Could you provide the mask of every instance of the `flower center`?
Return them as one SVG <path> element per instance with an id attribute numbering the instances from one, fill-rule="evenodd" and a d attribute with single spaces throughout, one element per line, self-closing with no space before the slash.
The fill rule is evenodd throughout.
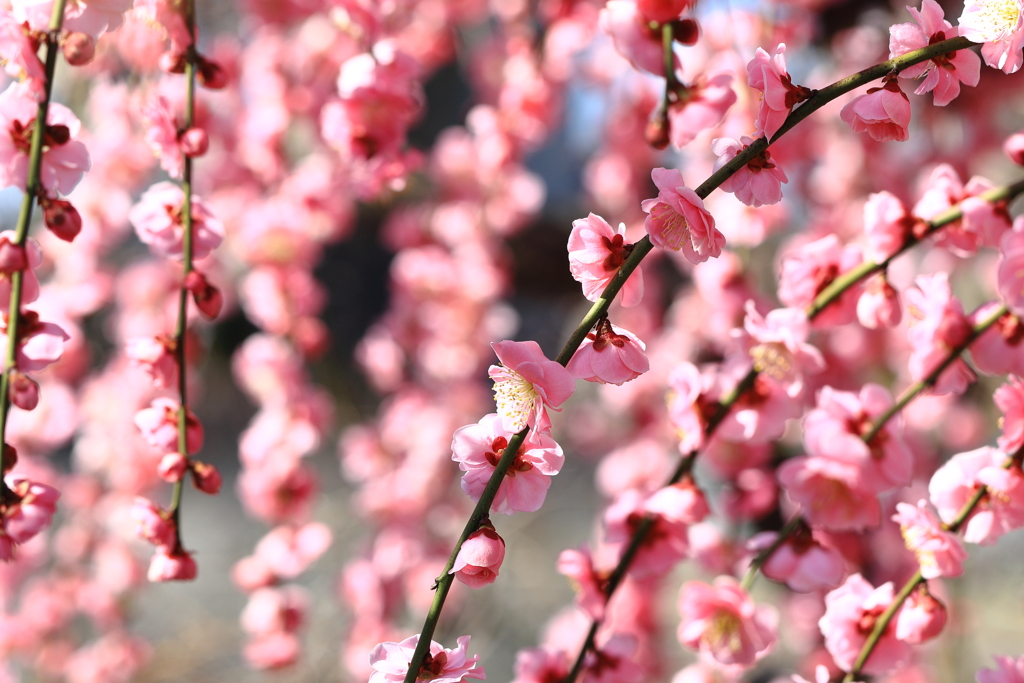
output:
<path id="1" fill-rule="evenodd" d="M 1021 0 L 982 0 L 978 11 L 965 14 L 961 19 L 961 26 L 965 25 L 964 19 L 968 19 L 967 25 L 983 37 L 985 42 L 994 42 L 1008 38 L 1017 26 L 1021 11 Z"/>
<path id="2" fill-rule="evenodd" d="M 538 396 L 534 386 L 518 373 L 502 366 L 491 378 L 495 380 L 494 391 L 495 399 L 499 414 L 506 419 L 516 433 L 527 426 L 530 414 L 533 412 L 538 400 Z"/>
<path id="3" fill-rule="evenodd" d="M 729 651 L 736 652 L 743 648 L 740 636 L 741 621 L 737 615 L 729 611 L 719 610 L 709 624 L 702 639 L 710 645 L 712 650 L 717 650 L 725 646 Z"/>
<path id="4" fill-rule="evenodd" d="M 667 248 L 674 250 L 682 249 L 685 241 L 692 241 L 689 226 L 685 217 L 678 213 L 669 205 L 664 202 L 660 202 L 651 209 L 651 217 L 662 226 L 663 239 Z"/>
<path id="5" fill-rule="evenodd" d="M 775 380 L 784 382 L 794 380 L 797 375 L 796 366 L 792 355 L 785 345 L 779 342 L 769 342 L 755 346 L 749 351 L 753 361 L 754 367 L 759 373 L 763 373 Z"/>

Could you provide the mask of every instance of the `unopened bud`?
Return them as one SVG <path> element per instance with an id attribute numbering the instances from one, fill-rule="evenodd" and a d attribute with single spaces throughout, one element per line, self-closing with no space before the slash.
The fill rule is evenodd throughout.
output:
<path id="1" fill-rule="evenodd" d="M 222 89 L 228 85 L 228 78 L 227 74 L 222 67 L 216 63 L 199 55 L 197 63 L 198 69 L 198 79 L 201 84 L 208 89 L 217 90 Z"/>
<path id="2" fill-rule="evenodd" d="M 209 139 L 207 133 L 203 129 L 196 127 L 192 127 L 182 133 L 179 139 L 179 144 L 182 151 L 187 157 L 196 157 L 201 156 L 206 153 L 209 145 Z"/>
<path id="3" fill-rule="evenodd" d="M 3 470 L 1 474 L 5 475 L 12 470 L 18 461 L 18 456 L 16 448 L 6 443 L 3 446 Z"/>
<path id="4" fill-rule="evenodd" d="M 23 410 L 30 411 L 37 407 L 39 400 L 39 385 L 33 380 L 23 373 L 16 369 L 11 369 L 9 376 L 9 396 L 12 403 Z"/>
<path id="5" fill-rule="evenodd" d="M 671 22 L 673 40 L 684 45 L 693 45 L 697 43 L 700 33 L 699 25 L 694 19 L 680 19 Z"/>
<path id="6" fill-rule="evenodd" d="M 78 235 L 82 227 L 82 218 L 76 208 L 67 200 L 52 199 L 44 201 L 44 221 L 46 225 L 59 239 L 70 242 Z"/>
<path id="7" fill-rule="evenodd" d="M 28 266 L 27 255 L 24 247 L 18 245 L 12 242 L 5 236 L 0 237 L 0 273 L 9 274 L 25 270 Z"/>
<path id="8" fill-rule="evenodd" d="M 1003 150 L 1012 161 L 1019 165 L 1024 165 L 1024 131 L 1013 134 L 1007 138 L 1003 146 Z"/>
<path id="9" fill-rule="evenodd" d="M 192 462 L 193 483 L 197 489 L 207 494 L 214 495 L 218 493 L 222 484 L 222 479 L 220 474 L 216 467 L 210 464 L 197 461 Z"/>
<path id="10" fill-rule="evenodd" d="M 96 42 L 90 35 L 79 32 L 73 32 L 66 35 L 62 43 L 62 50 L 68 64 L 74 66 L 82 66 L 91 62 L 95 55 Z"/>
<path id="11" fill-rule="evenodd" d="M 666 110 L 663 106 L 659 106 L 652 114 L 648 121 L 645 131 L 645 138 L 648 144 L 653 148 L 659 150 L 665 149 L 668 145 L 670 140 L 669 135 L 669 124 Z"/>
<path id="12" fill-rule="evenodd" d="M 217 288 L 208 282 L 204 276 L 198 271 L 193 270 L 185 277 L 184 287 L 192 293 L 196 306 L 205 317 L 212 320 L 218 316 L 223 306 L 223 296 Z"/>
<path id="13" fill-rule="evenodd" d="M 164 455 L 158 465 L 157 472 L 161 479 L 169 483 L 175 483 L 181 480 L 188 466 L 188 462 L 185 456 L 179 452 L 172 452 Z"/>

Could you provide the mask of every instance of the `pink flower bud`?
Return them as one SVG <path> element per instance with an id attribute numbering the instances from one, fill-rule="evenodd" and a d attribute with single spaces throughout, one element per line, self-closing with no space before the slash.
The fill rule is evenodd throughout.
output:
<path id="1" fill-rule="evenodd" d="M 141 538 L 159 546 L 172 546 L 176 536 L 176 528 L 173 522 L 168 519 L 165 513 L 151 501 L 145 498 L 137 497 L 130 513 L 131 517 L 136 521 L 136 534 Z"/>
<path id="2" fill-rule="evenodd" d="M 449 573 L 453 573 L 459 581 L 473 588 L 478 588 L 493 583 L 498 575 L 498 571 L 505 556 L 505 544 L 489 521 L 485 519 L 477 530 L 473 532 L 462 546 L 452 569 Z"/>
<path id="3" fill-rule="evenodd" d="M 90 35 L 78 32 L 72 32 L 65 37 L 62 43 L 62 50 L 68 64 L 72 66 L 82 66 L 91 62 L 95 55 L 96 42 Z"/>
<path id="4" fill-rule="evenodd" d="M 139 411 L 134 418 L 135 423 L 148 443 L 164 452 L 172 452 L 178 449 L 178 416 L 180 404 L 169 398 L 155 398 L 150 407 Z M 186 411 L 186 448 L 189 454 L 197 452 L 203 447 L 204 431 L 201 423 L 191 411 Z"/>
<path id="5" fill-rule="evenodd" d="M 9 396 L 12 403 L 23 410 L 30 411 L 34 409 L 38 405 L 39 399 L 39 385 L 33 380 L 23 373 L 16 369 L 12 369 L 10 373 Z"/>
<path id="6" fill-rule="evenodd" d="M 223 305 L 223 296 L 217 288 L 208 282 L 200 272 L 193 270 L 185 277 L 184 287 L 192 293 L 196 306 L 207 319 L 214 320 L 219 314 Z"/>
<path id="7" fill-rule="evenodd" d="M 606 317 L 598 322 L 594 332 L 590 333 L 565 368 L 575 378 L 604 384 L 608 383 L 619 385 L 634 379 L 649 369 L 649 362 L 646 356 L 644 343 L 629 331 L 612 325 Z"/>
<path id="8" fill-rule="evenodd" d="M 222 89 L 228 85 L 228 75 L 220 65 L 199 55 L 198 57 L 198 79 L 201 85 L 209 89 L 214 90 Z"/>
<path id="9" fill-rule="evenodd" d="M 181 480 L 188 465 L 186 457 L 182 454 L 178 452 L 172 452 L 164 455 L 158 466 L 157 471 L 160 478 L 169 483 L 175 483 Z"/>
<path id="10" fill-rule="evenodd" d="M 161 582 L 175 580 L 194 580 L 197 574 L 196 563 L 188 552 L 180 549 L 173 551 L 168 547 L 162 545 L 156 552 L 151 561 L 147 576 L 148 580 L 152 582 Z"/>
<path id="11" fill-rule="evenodd" d="M 82 218 L 76 208 L 67 200 L 52 199 L 44 201 L 44 221 L 47 227 L 60 239 L 71 243 L 82 229 Z"/>
<path id="12" fill-rule="evenodd" d="M 871 329 L 888 328 L 898 325 L 902 316 L 901 308 L 897 292 L 888 282 L 884 276 L 872 278 L 867 284 L 858 301 L 856 309 L 858 319 L 863 326 Z"/>
<path id="13" fill-rule="evenodd" d="M 28 266 L 28 260 L 25 248 L 14 243 L 5 235 L 0 238 L 0 273 L 8 275 L 14 272 L 24 271 Z"/>
<path id="14" fill-rule="evenodd" d="M 924 583 L 920 588 L 912 593 L 898 614 L 896 622 L 896 638 L 909 644 L 920 644 L 939 636 L 947 622 L 947 611 L 943 603 L 931 595 Z"/>
<path id="15" fill-rule="evenodd" d="M 12 491 L 20 498 L 20 502 L 7 508 L 4 514 L 3 524 L 7 536 L 17 545 L 23 544 L 48 527 L 56 510 L 56 503 L 60 496 L 60 492 L 49 486 L 24 479 L 15 479 L 7 483 Z"/>
<path id="16" fill-rule="evenodd" d="M 218 493 L 222 484 L 222 479 L 220 474 L 216 467 L 207 463 L 195 461 L 192 464 L 193 483 L 197 489 L 207 494 L 214 495 Z"/>
<path id="17" fill-rule="evenodd" d="M 209 139 L 205 130 L 197 127 L 192 127 L 181 134 L 179 141 L 181 150 L 186 156 L 193 157 L 203 156 L 208 149 L 209 143 Z"/>
<path id="18" fill-rule="evenodd" d="M 1012 161 L 1019 165 L 1024 165 L 1024 130 L 1012 135 L 1006 139 L 1003 146 L 1003 150 Z"/>
<path id="19" fill-rule="evenodd" d="M 645 139 L 650 146 L 657 150 L 663 150 L 667 148 L 670 142 L 670 137 L 669 124 L 666 110 L 660 106 L 653 111 L 646 125 L 644 133 Z"/>

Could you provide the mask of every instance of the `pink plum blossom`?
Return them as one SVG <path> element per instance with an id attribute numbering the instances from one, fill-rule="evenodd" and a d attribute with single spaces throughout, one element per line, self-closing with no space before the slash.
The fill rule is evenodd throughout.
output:
<path id="1" fill-rule="evenodd" d="M 457 639 L 457 647 L 449 650 L 432 641 L 427 655 L 417 676 L 417 681 L 429 681 L 433 683 L 456 683 L 468 679 L 485 679 L 484 667 L 478 666 L 479 654 L 468 658 L 467 649 L 470 636 L 462 636 Z M 386 642 L 378 644 L 370 654 L 370 663 L 373 670 L 368 683 L 402 683 L 408 671 L 420 635 L 416 634 L 400 642 Z"/>
<path id="2" fill-rule="evenodd" d="M 585 547 L 580 549 L 566 549 L 560 553 L 557 562 L 557 572 L 570 579 L 576 593 L 576 603 L 587 615 L 596 620 L 603 620 L 607 598 L 604 591 L 607 584 L 608 575 L 595 569 L 592 556 L 588 549 Z"/>
<path id="3" fill-rule="evenodd" d="M 641 491 L 627 490 L 619 496 L 604 514 L 607 542 L 618 545 L 623 552 L 647 513 L 652 515 L 651 528 L 645 536 L 629 569 L 630 575 L 636 578 L 645 578 L 664 575 L 687 556 L 689 549 L 687 527 L 689 523 L 697 521 L 707 509 L 702 497 L 662 489 L 669 494 L 654 503 L 656 508 L 668 508 L 668 514 L 664 514 L 660 509 L 649 509 L 648 504 L 655 497 L 647 498 Z"/>
<path id="4" fill-rule="evenodd" d="M 616 51 L 629 62 L 634 68 L 664 77 L 664 67 L 665 61 L 660 27 L 654 29 L 649 25 L 651 20 L 642 14 L 637 2 L 633 0 L 609 0 L 599 13 L 598 24 L 600 30 L 609 35 Z M 678 57 L 674 55 L 674 62 L 678 65 Z"/>
<path id="5" fill-rule="evenodd" d="M 699 369 L 694 365 L 684 362 L 675 367 L 668 376 L 669 393 L 667 397 L 669 417 L 679 439 L 679 451 L 684 454 L 703 447 L 705 440 L 706 418 L 701 398 L 705 383 Z"/>
<path id="6" fill-rule="evenodd" d="M 907 548 L 916 556 L 920 565 L 922 576 L 926 579 L 960 576 L 963 572 L 963 562 L 967 559 L 967 554 L 957 536 L 943 528 L 935 514 L 929 509 L 926 501 L 922 500 L 915 507 L 906 503 L 898 503 L 896 507 L 897 512 L 892 518 L 899 526 Z"/>
<path id="7" fill-rule="evenodd" d="M 1018 217 L 1013 224 L 1013 229 L 1004 234 L 1000 243 L 1000 256 L 997 272 L 997 285 L 1000 296 L 1010 310 L 1019 316 L 1024 316 L 1024 218 Z"/>
<path id="8" fill-rule="evenodd" d="M 710 657 L 719 664 L 748 667 L 768 653 L 777 640 L 776 627 L 778 617 L 770 607 L 757 607 L 745 590 L 730 577 L 720 576 L 710 585 L 697 581 L 686 582 L 680 591 L 679 609 L 682 618 L 677 634 L 683 645 Z"/>
<path id="9" fill-rule="evenodd" d="M 606 317 L 599 320 L 593 332 L 589 333 L 566 366 L 569 373 L 575 378 L 598 383 L 619 385 L 636 378 L 649 370 L 649 362 L 645 354 L 646 345 L 629 331 L 611 324 Z"/>
<path id="10" fill-rule="evenodd" d="M 546 411 L 549 407 L 555 410 L 571 396 L 574 390 L 574 378 L 561 364 L 547 359 L 535 341 L 518 342 L 503 341 L 490 344 L 502 365 L 490 366 L 488 374 L 494 382 L 494 393 L 502 426 L 507 432 L 516 433 L 529 425 L 539 431 L 546 431 L 551 425 Z"/>
<path id="11" fill-rule="evenodd" d="M 782 198 L 781 184 L 788 183 L 788 177 L 778 164 L 772 161 L 767 149 L 743 166 L 719 187 L 724 191 L 734 193 L 737 199 L 745 205 L 756 207 L 778 203 Z M 755 141 L 748 136 L 742 136 L 739 141 L 729 138 L 719 138 L 713 141 L 711 151 L 719 157 L 714 167 L 717 171 Z"/>
<path id="12" fill-rule="evenodd" d="M 976 43 L 983 43 L 981 54 L 988 66 L 999 69 L 1008 74 L 1016 72 L 1024 61 L 1024 14 L 1021 0 L 967 0 L 959 20 L 959 34 Z"/>
<path id="13" fill-rule="evenodd" d="M 637 0 L 637 5 L 641 13 L 650 21 L 661 23 L 666 23 L 678 19 L 681 15 L 695 4 L 695 0 Z"/>
<path id="14" fill-rule="evenodd" d="M 140 198 L 139 203 L 132 207 L 128 217 L 135 229 L 140 241 L 148 245 L 155 254 L 179 260 L 183 258 L 184 240 L 183 209 L 184 193 L 178 185 L 164 181 L 151 186 Z M 198 197 L 193 195 L 191 201 L 192 227 L 192 256 L 196 261 L 204 258 L 221 243 L 223 236 L 223 226 Z"/>
<path id="15" fill-rule="evenodd" d="M 934 105 L 945 106 L 959 95 L 961 82 L 972 87 L 977 85 L 980 77 L 980 58 L 972 50 L 958 50 L 903 70 L 899 75 L 904 78 L 926 77 L 914 92 L 919 95 L 935 90 Z M 956 36 L 958 32 L 944 18 L 942 7 L 934 0 L 923 0 L 921 11 L 911 7 L 906 8 L 917 23 L 902 23 L 890 27 L 890 59 Z"/>
<path id="16" fill-rule="evenodd" d="M 1003 414 L 1001 422 L 1002 433 L 998 441 L 999 449 L 1005 453 L 1014 454 L 1024 446 L 1024 382 L 1018 376 L 1009 376 L 1005 384 L 1001 385 L 993 394 L 993 401 L 999 407 Z"/>
<path id="17" fill-rule="evenodd" d="M 172 546 L 177 536 L 177 528 L 166 512 L 162 510 L 147 498 L 137 497 L 130 512 L 130 516 L 136 523 L 136 535 L 141 538 L 157 546 Z"/>
<path id="18" fill-rule="evenodd" d="M 902 91 L 895 77 L 886 76 L 881 87 L 869 88 L 866 94 L 857 97 L 844 106 L 840 113 L 841 119 L 851 127 L 856 134 L 866 132 L 876 141 L 905 141 L 909 139 L 909 127 L 911 116 L 911 110 L 908 97 Z"/>
<path id="19" fill-rule="evenodd" d="M 569 655 L 563 650 L 552 651 L 545 648 L 527 648 L 517 652 L 514 670 L 516 675 L 511 683 L 551 683 L 552 681 L 563 680 L 568 676 L 570 664 L 568 660 Z"/>
<path id="20" fill-rule="evenodd" d="M 831 234 L 823 238 L 802 245 L 784 255 L 779 278 L 778 293 L 780 301 L 790 308 L 806 308 L 812 305 L 816 298 L 839 276 L 853 269 L 864 260 L 859 245 L 843 245 L 838 236 Z M 820 312 L 816 318 L 816 323 L 823 326 L 831 326 L 845 324 L 854 320 L 857 300 L 862 287 L 855 284 Z"/>
<path id="21" fill-rule="evenodd" d="M 541 508 L 550 484 L 550 477 L 558 473 L 564 461 L 561 447 L 547 434 L 533 430 L 525 438 L 492 503 L 491 511 L 500 514 L 511 514 L 517 511 L 533 512 Z M 462 427 L 455 432 L 452 442 L 452 457 L 466 473 L 462 480 L 462 488 L 473 500 L 478 500 L 513 434 L 504 428 L 499 415 L 491 413 L 483 417 L 478 423 Z"/>
<path id="22" fill-rule="evenodd" d="M 164 452 L 176 452 L 178 443 L 178 415 L 181 405 L 172 399 L 166 398 L 155 398 L 150 406 L 136 413 L 134 420 L 146 441 L 152 446 Z M 198 452 L 202 448 L 204 437 L 202 425 L 190 410 L 186 412 L 187 434 L 187 448 L 189 453 Z"/>
<path id="23" fill-rule="evenodd" d="M 505 555 L 505 542 L 497 533 L 489 520 L 484 520 L 476 531 L 471 534 L 463 544 L 449 573 L 454 574 L 456 579 L 472 588 L 478 588 L 493 583 L 496 579 Z"/>
<path id="24" fill-rule="evenodd" d="M 685 95 L 669 105 L 667 116 L 669 125 L 668 138 L 674 146 L 680 149 L 691 142 L 700 133 L 718 126 L 723 120 L 727 112 L 737 100 L 737 96 L 731 86 L 733 75 L 727 72 L 698 77 L 685 91 Z"/>
<path id="25" fill-rule="evenodd" d="M 850 671 L 866 640 L 873 630 L 878 617 L 887 609 L 894 599 L 893 583 L 889 582 L 876 589 L 859 574 L 849 576 L 843 585 L 827 594 L 825 599 L 826 611 L 819 621 L 819 627 L 825 639 L 825 646 L 837 665 L 844 671 Z M 896 623 L 890 622 L 862 668 L 863 673 L 874 675 L 885 673 L 905 662 L 911 655 L 910 646 L 895 637 Z"/>
<path id="26" fill-rule="evenodd" d="M 591 301 L 596 301 L 613 278 L 632 249 L 632 245 L 624 243 L 625 225 L 621 224 L 616 231 L 602 218 L 592 213 L 587 218 L 574 220 L 568 243 L 570 271 L 575 279 L 582 284 L 584 296 Z M 636 306 L 642 299 L 644 290 L 642 269 L 636 268 L 619 291 L 619 302 L 626 307 Z"/>
<path id="27" fill-rule="evenodd" d="M 184 581 L 194 580 L 197 575 L 197 566 L 190 553 L 181 549 L 174 550 L 165 546 L 160 546 L 151 560 L 147 575 L 149 582 Z"/>
<path id="28" fill-rule="evenodd" d="M 873 383 L 866 383 L 858 394 L 836 390 L 828 386 L 822 388 L 818 394 L 817 407 L 808 413 L 804 423 L 804 443 L 810 455 L 854 463 L 861 469 L 863 481 L 873 492 L 877 493 L 910 484 L 913 470 L 912 454 L 900 436 L 901 424 L 899 418 L 889 420 L 868 444 L 863 439 L 873 429 L 875 421 L 885 414 L 894 403 L 888 389 Z"/>
<path id="29" fill-rule="evenodd" d="M 899 324 L 902 318 L 902 312 L 899 295 L 883 274 L 875 276 L 868 280 L 857 302 L 857 319 L 866 328 L 873 329 L 892 328 Z"/>
<path id="30" fill-rule="evenodd" d="M 914 214 L 928 221 L 959 203 L 962 210 L 962 218 L 944 226 L 936 235 L 936 243 L 960 256 L 971 256 L 982 245 L 999 246 L 1001 238 L 1010 227 L 1010 221 L 1005 202 L 989 202 L 977 196 L 994 187 L 992 182 L 980 176 L 974 176 L 964 185 L 958 173 L 949 164 L 940 164 L 933 169 L 926 181 L 926 190 L 913 209 Z"/>
<path id="31" fill-rule="evenodd" d="M 940 635 L 947 621 L 947 611 L 943 603 L 931 595 L 927 588 L 927 584 L 922 584 L 919 588 L 913 591 L 903 605 L 896 618 L 896 638 L 904 642 L 915 645 L 924 643 L 935 638 Z"/>
<path id="32" fill-rule="evenodd" d="M 801 456 L 786 460 L 778 470 L 778 480 L 791 499 L 802 506 L 805 517 L 812 525 L 835 531 L 860 530 L 877 526 L 881 520 L 881 512 L 873 484 L 866 479 L 863 469 L 854 462 L 830 458 Z"/>
<path id="33" fill-rule="evenodd" d="M 161 459 L 157 469 L 157 472 L 161 479 L 169 483 L 174 483 L 181 480 L 188 466 L 188 459 L 182 454 L 177 452 L 173 452 L 164 455 Z"/>
<path id="34" fill-rule="evenodd" d="M 64 344 L 72 338 L 63 329 L 54 323 L 41 321 L 35 311 L 23 310 L 18 329 L 19 345 L 16 364 L 18 369 L 24 372 L 35 372 L 43 370 L 60 359 L 64 351 Z M 5 314 L 0 324 L 0 332 L 4 333 L 0 338 L 0 354 L 6 354 L 7 342 L 6 335 L 8 320 Z"/>
<path id="35" fill-rule="evenodd" d="M 129 339 L 126 343 L 125 354 L 131 361 L 144 369 L 151 378 L 155 387 L 160 388 L 168 388 L 174 386 L 178 378 L 177 360 L 174 353 L 176 342 L 172 337 L 165 335 L 160 335 L 156 337 L 140 337 Z"/>
<path id="36" fill-rule="evenodd" d="M 197 127 L 181 130 L 170 103 L 164 97 L 160 96 L 143 107 L 142 115 L 147 127 L 145 137 L 146 141 L 160 160 L 161 167 L 172 177 L 181 178 L 185 157 L 201 155 L 205 151 L 207 144 L 205 131 Z"/>
<path id="37" fill-rule="evenodd" d="M 754 369 L 785 389 L 789 396 L 796 397 L 803 389 L 804 375 L 817 373 L 824 369 L 824 360 L 819 350 L 807 342 L 810 326 L 806 315 L 802 310 L 794 308 L 776 309 L 762 317 L 750 299 L 746 305 L 746 314 L 743 328 L 750 338 L 749 355 L 753 362 Z"/>
<path id="38" fill-rule="evenodd" d="M 222 485 L 222 478 L 217 468 L 211 464 L 199 461 L 192 461 L 191 468 L 193 484 L 197 490 L 210 495 L 215 495 L 219 492 Z"/>
<path id="39" fill-rule="evenodd" d="M 71 193 L 91 164 L 89 154 L 84 144 L 77 139 L 80 123 L 71 110 L 57 103 L 49 103 L 40 176 L 40 181 L 47 195 L 54 197 L 58 193 L 65 195 Z M 30 91 L 28 83 L 12 83 L 0 95 L 0 187 L 15 186 L 24 190 L 27 176 L 30 146 L 38 105 Z"/>
<path id="40" fill-rule="evenodd" d="M 762 564 L 761 571 L 769 579 L 783 583 L 795 592 L 812 592 L 824 589 L 831 589 L 840 585 L 846 573 L 843 557 L 836 549 L 820 542 L 813 531 L 802 524 L 798 529 L 780 544 Z M 763 532 L 754 536 L 748 543 L 747 549 L 758 552 L 766 550 L 778 537 L 777 532 Z"/>
<path id="41" fill-rule="evenodd" d="M 976 675 L 976 679 L 977 683 L 1024 683 L 1024 656 L 1016 658 L 1001 656 L 996 656 L 995 659 L 997 665 L 997 669 L 992 669 L 984 668 L 979 670 Z"/>
<path id="42" fill-rule="evenodd" d="M 898 253 L 914 233 L 914 229 L 922 221 L 910 213 L 896 196 L 886 191 L 870 194 L 864 208 L 864 228 L 868 243 L 867 256 L 876 262 L 880 262 Z"/>
<path id="43" fill-rule="evenodd" d="M 60 496 L 60 492 L 50 486 L 30 480 L 18 475 L 9 475 L 4 481 L 16 503 L 8 501 L 2 509 L 2 518 L 0 526 L 0 560 L 9 560 L 2 549 L 9 543 L 21 546 L 50 526 L 53 515 L 56 514 L 56 503 Z"/>
<path id="44" fill-rule="evenodd" d="M 303 525 L 282 525 L 273 529 L 258 542 L 255 549 L 255 555 L 273 576 L 288 579 L 295 578 L 301 574 L 327 550 L 332 541 L 332 534 L 329 528 L 321 523 L 311 522 Z"/>
<path id="45" fill-rule="evenodd" d="M 958 299 L 952 295 L 947 273 L 941 272 L 936 274 L 918 276 L 914 287 L 907 288 L 904 293 L 908 322 L 908 337 L 912 350 L 909 365 L 911 377 L 916 381 L 922 380 L 936 369 L 949 355 L 953 350 L 965 342 L 972 333 L 972 327 Z M 932 389 L 935 394 L 961 393 L 977 378 L 963 360 L 958 358 L 940 374 Z"/>
<path id="46" fill-rule="evenodd" d="M 4 71 L 13 79 L 26 82 L 28 92 L 36 99 L 42 99 L 45 93 L 45 72 L 41 61 L 38 56 L 38 43 L 26 32 L 26 27 L 6 10 L 0 9 L 0 59 L 4 64 Z"/>
<path id="47" fill-rule="evenodd" d="M 974 509 L 962 528 L 965 542 L 991 545 L 1002 535 L 1024 525 L 1024 477 L 1018 464 L 1005 469 L 1006 455 L 992 447 L 983 447 L 975 450 L 955 455 L 934 473 L 929 483 L 929 497 L 943 522 L 949 524 L 957 518 L 964 506 L 981 486 L 989 486 L 989 492 Z"/>
<path id="48" fill-rule="evenodd" d="M 780 43 L 771 55 L 761 48 L 757 49 L 754 57 L 747 65 L 749 86 L 762 92 L 756 124 L 758 137 L 763 135 L 771 139 L 781 127 L 795 105 L 809 98 L 813 92 L 802 86 L 794 86 L 787 70 L 784 55 L 786 47 L 784 43 Z"/>
<path id="49" fill-rule="evenodd" d="M 116 30 L 124 22 L 124 14 L 133 7 L 131 0 L 70 0 L 65 6 L 63 28 L 69 31 L 85 33 L 97 39 L 102 33 Z M 11 4 L 16 18 L 21 22 L 27 22 L 32 29 L 45 32 L 49 27 L 54 0 L 14 0 Z"/>
<path id="50" fill-rule="evenodd" d="M 27 237 L 24 248 L 18 248 L 15 242 L 15 231 L 7 230 L 0 233 L 0 312 L 7 314 L 10 309 L 11 275 L 15 272 L 22 272 L 22 305 L 38 300 L 40 293 L 40 284 L 34 269 L 39 268 L 43 260 L 42 251 L 37 241 Z"/>
<path id="51" fill-rule="evenodd" d="M 641 207 L 648 216 L 644 225 L 653 244 L 661 248 L 682 252 L 689 262 L 696 264 L 719 256 L 726 239 L 715 227 L 714 219 L 694 191 L 684 186 L 681 173 L 675 169 L 654 168 L 652 172 L 652 178 L 659 190 L 658 198 L 643 200 Z"/>

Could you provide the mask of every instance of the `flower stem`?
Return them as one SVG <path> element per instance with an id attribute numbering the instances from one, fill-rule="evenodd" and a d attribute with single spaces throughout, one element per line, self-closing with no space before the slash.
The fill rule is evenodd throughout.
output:
<path id="1" fill-rule="evenodd" d="M 178 386 L 180 401 L 178 413 L 178 450 L 188 460 L 189 455 L 187 443 L 188 420 L 186 351 L 188 303 L 190 292 L 183 284 L 179 293 L 178 315 L 174 334 L 176 359 L 179 371 Z M 194 118 L 196 66 L 197 56 L 195 45 L 195 11 L 194 0 L 186 0 L 183 8 L 191 42 L 186 52 L 185 74 L 186 84 L 186 97 L 183 130 L 188 130 L 193 126 Z M 192 160 L 190 156 L 184 154 L 182 176 L 183 201 L 182 206 L 183 247 L 183 280 L 193 269 Z M 180 525 L 179 512 L 185 476 L 174 483 L 169 511 L 174 522 L 177 543 L 180 547 Z"/>
<path id="2" fill-rule="evenodd" d="M 43 96 L 38 105 L 29 151 L 29 163 L 26 180 L 26 189 L 23 196 L 15 232 L 15 244 L 21 248 L 25 247 L 34 206 L 40 194 L 40 174 L 42 165 L 43 147 L 58 49 L 58 41 L 64 13 L 65 0 L 56 0 L 53 5 L 48 32 L 45 37 L 45 43 Z M 23 271 L 15 271 L 11 276 L 11 289 L 7 327 L 7 347 L 2 374 L 0 374 L 0 503 L 6 497 L 7 487 L 3 479 L 4 467 L 3 461 L 6 442 L 6 425 L 10 407 L 10 371 L 16 367 L 18 342 L 18 332 L 23 285 Z"/>

